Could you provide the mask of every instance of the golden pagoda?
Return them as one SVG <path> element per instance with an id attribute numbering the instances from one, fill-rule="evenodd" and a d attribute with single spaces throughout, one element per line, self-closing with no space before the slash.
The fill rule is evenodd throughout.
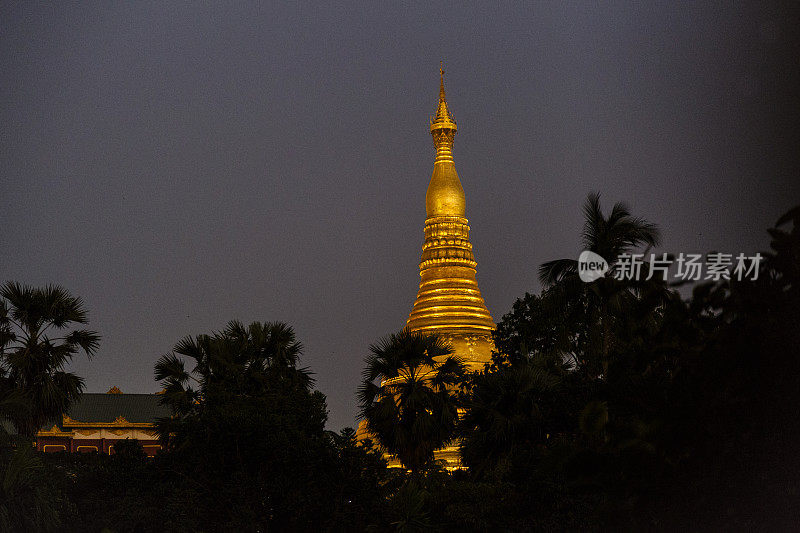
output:
<path id="1" fill-rule="evenodd" d="M 491 335 L 495 325 L 481 295 L 476 279 L 476 263 L 469 237 L 470 229 L 465 214 L 466 203 L 464 191 L 456 171 L 452 151 L 457 128 L 456 120 L 448 108 L 444 86 L 444 69 L 440 67 L 440 88 L 437 112 L 430 120 L 430 130 L 436 151 L 433 171 L 426 195 L 426 218 L 424 230 L 425 237 L 420 265 L 420 287 L 407 322 L 408 329 L 414 332 L 436 333 L 452 344 L 455 355 L 461 357 L 471 370 L 478 370 L 489 360 L 494 346 Z"/>
<path id="2" fill-rule="evenodd" d="M 437 112 L 430 120 L 430 130 L 436 151 L 433 171 L 426 195 L 426 215 L 420 270 L 420 286 L 406 325 L 410 331 L 437 334 L 451 344 L 454 354 L 463 361 L 469 370 L 479 370 L 490 360 L 494 345 L 491 335 L 495 325 L 482 297 L 476 281 L 476 263 L 469 238 L 470 229 L 465 214 L 466 203 L 464 191 L 455 168 L 452 151 L 457 128 L 456 121 L 447 105 L 443 79 L 444 70 L 440 67 L 440 86 Z M 447 470 L 459 469 L 461 465 L 458 444 L 454 444 L 435 451 L 435 459 L 445 461 Z M 369 437 L 364 420 L 360 422 L 357 435 L 360 440 Z M 397 457 L 386 455 L 390 467 L 402 467 Z"/>

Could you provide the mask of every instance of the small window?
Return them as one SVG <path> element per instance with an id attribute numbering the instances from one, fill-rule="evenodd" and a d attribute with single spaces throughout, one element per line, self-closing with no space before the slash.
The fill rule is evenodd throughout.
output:
<path id="1" fill-rule="evenodd" d="M 78 446 L 76 447 L 76 451 L 80 453 L 97 452 L 98 450 L 97 446 L 91 446 L 85 445 L 83 446 Z"/>

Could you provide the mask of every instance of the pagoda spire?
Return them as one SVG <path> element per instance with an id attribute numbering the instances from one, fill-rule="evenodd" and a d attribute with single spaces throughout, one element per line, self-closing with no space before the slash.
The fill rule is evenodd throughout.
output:
<path id="1" fill-rule="evenodd" d="M 456 130 L 456 122 L 454 116 L 449 111 L 446 100 L 446 96 L 444 84 L 444 75 L 445 71 L 443 67 L 443 63 L 440 63 L 440 82 L 439 101 L 436 115 L 431 120 L 431 128 L 433 132 L 434 125 L 437 125 L 437 129 L 449 129 Z"/>
<path id="2" fill-rule="evenodd" d="M 469 364 L 478 366 L 489 360 L 492 348 L 491 333 L 495 326 L 479 290 L 476 279 L 476 265 L 469 236 L 470 229 L 465 215 L 466 203 L 464 191 L 456 171 L 452 150 L 457 127 L 455 119 L 447 105 L 444 83 L 444 68 L 440 65 L 440 83 L 439 100 L 436 115 L 430 118 L 430 130 L 436 151 L 433 171 L 426 195 L 425 237 L 420 265 L 421 282 L 417 296 L 406 325 L 412 331 L 421 331 L 443 335 L 452 343 L 457 353 Z"/>
<path id="3" fill-rule="evenodd" d="M 408 331 L 437 335 L 451 346 L 454 354 L 472 371 L 481 370 L 491 358 L 494 347 L 492 336 L 495 325 L 482 297 L 476 279 L 476 263 L 473 254 L 468 221 L 465 217 L 465 194 L 456 171 L 452 153 L 453 143 L 457 127 L 455 119 L 448 109 L 444 86 L 444 68 L 440 64 L 440 81 L 439 100 L 436 115 L 430 117 L 430 130 L 436 151 L 433 171 L 426 194 L 426 214 L 421 260 L 419 264 L 420 280 L 419 289 L 406 324 Z M 461 462 L 458 443 L 451 444 L 435 452 L 435 459 L 447 461 L 448 469 L 460 467 Z M 366 422 L 362 419 L 358 429 L 358 439 L 372 438 L 366 428 Z M 397 458 L 385 455 L 391 466 L 401 466 Z"/>
<path id="4" fill-rule="evenodd" d="M 436 115 L 431 117 L 430 122 L 430 129 L 436 150 L 436 156 L 435 163 L 453 162 L 452 149 L 457 128 L 455 117 L 450 112 L 447 104 L 444 83 L 444 68 L 440 62 L 440 83 L 439 100 Z"/>

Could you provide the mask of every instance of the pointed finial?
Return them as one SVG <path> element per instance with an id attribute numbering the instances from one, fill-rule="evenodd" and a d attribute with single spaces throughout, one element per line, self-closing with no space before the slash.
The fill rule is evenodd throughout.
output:
<path id="1" fill-rule="evenodd" d="M 446 100 L 445 94 L 444 83 L 443 79 L 444 75 L 443 61 L 440 61 L 440 90 L 439 101 L 441 102 L 445 102 Z"/>
<path id="2" fill-rule="evenodd" d="M 455 118 L 450 112 L 446 100 L 444 85 L 444 69 L 443 62 L 440 62 L 440 87 L 439 100 L 436 115 L 431 117 L 430 122 L 430 131 L 433 137 L 434 145 L 437 150 L 437 162 L 452 162 L 452 156 L 451 151 L 457 128 Z"/>
<path id="3" fill-rule="evenodd" d="M 440 85 L 439 102 L 437 107 L 437 111 L 435 116 L 431 118 L 431 124 L 447 124 L 451 129 L 455 129 L 455 119 L 449 111 L 446 100 L 444 85 L 444 75 L 445 71 L 443 65 L 443 61 L 440 61 Z"/>

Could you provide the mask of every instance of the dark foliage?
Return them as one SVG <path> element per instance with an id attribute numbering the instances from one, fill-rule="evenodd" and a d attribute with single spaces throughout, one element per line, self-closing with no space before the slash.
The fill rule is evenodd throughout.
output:
<path id="1" fill-rule="evenodd" d="M 376 504 L 385 467 L 376 453 L 357 445 L 352 431 L 335 436 L 324 430 L 327 413 L 324 394 L 312 389 L 313 382 L 308 371 L 296 366 L 303 347 L 296 341 L 292 328 L 280 323 L 242 325 L 232 321 L 222 332 L 181 340 L 170 355 L 161 358 L 156 366 L 156 375 L 165 387 L 164 401 L 173 407 L 174 417 L 161 421 L 159 429 L 169 451 L 161 458 L 162 468 L 172 472 L 193 491 L 202 504 L 198 513 L 206 531 L 318 530 L 322 525 L 329 529 L 344 528 L 347 520 L 363 524 L 378 514 L 364 505 Z M 184 357 L 194 360 L 194 367 L 190 373 L 183 368 Z"/>
<path id="2" fill-rule="evenodd" d="M 86 324 L 87 316 L 80 298 L 72 296 L 64 288 L 57 286 L 38 288 L 8 281 L 0 289 L 0 402 L 16 402 L 16 408 L 6 411 L 6 417 L 15 427 L 18 433 L 31 437 L 48 421 L 63 414 L 83 390 L 83 379 L 64 369 L 81 350 L 89 357 L 98 349 L 100 337 L 97 333 L 83 329 L 67 330 L 74 324 Z"/>
<path id="3" fill-rule="evenodd" d="M 148 532 L 153 531 L 341 531 L 364 530 L 372 524 L 383 524 L 390 478 L 380 454 L 356 442 L 352 428 L 337 434 L 323 430 L 327 415 L 324 394 L 313 390 L 309 372 L 296 366 L 301 349 L 291 328 L 282 324 L 255 324 L 245 327 L 234 321 L 220 333 L 180 342 L 174 352 L 196 360 L 193 372 L 182 371 L 183 360 L 174 354 L 160 359 L 156 371 L 168 389 L 164 401 L 173 406 L 175 416 L 163 421 L 162 428 L 166 450 L 154 458 L 147 459 L 136 441 L 118 443 L 112 456 L 97 454 L 46 454 L 35 457 L 37 471 L 47 469 L 35 487 L 51 492 L 40 496 L 21 486 L 13 494 L 27 499 L 59 494 L 38 520 L 62 531 Z M 25 509 L 25 502 L 14 505 L 13 510 Z"/>
<path id="4" fill-rule="evenodd" d="M 400 333 L 372 346 L 360 394 L 363 416 L 384 447 L 398 454 L 413 471 L 388 470 L 380 452 L 357 442 L 352 428 L 337 434 L 325 431 L 326 407 L 307 370 L 297 366 L 302 348 L 287 325 L 231 322 L 222 332 L 182 340 L 155 368 L 174 414 L 159 427 L 167 452 L 149 460 L 135 441 L 115 445 L 116 455 L 35 454 L 27 442 L 0 431 L 0 530 L 145 532 L 150 531 L 326 531 L 751 530 L 792 531 L 800 521 L 800 462 L 795 455 L 800 436 L 800 364 L 800 210 L 797 206 L 777 221 L 756 278 L 697 284 L 688 300 L 661 281 L 635 282 L 604 278 L 584 284 L 567 261 L 549 263 L 542 271 L 545 291 L 519 299 L 498 326 L 494 339 L 499 350 L 485 370 L 464 378 L 459 364 L 439 339 Z M 618 205 L 605 218 L 595 195 L 586 205 L 585 245 L 608 258 L 658 241 L 657 228 Z M 40 408 L 7 365 L 0 374 L 0 422 Z M 447 473 L 432 460 L 431 450 L 459 434 L 466 471 Z"/>
<path id="5" fill-rule="evenodd" d="M 487 370 L 473 377 L 462 427 L 462 453 L 475 483 L 506 484 L 505 497 L 521 501 L 513 530 L 532 523 L 546 528 L 547 517 L 571 519 L 613 529 L 791 529 L 800 517 L 798 465 L 794 450 L 800 439 L 800 424 L 795 407 L 800 399 L 800 373 L 796 364 L 800 342 L 799 262 L 800 258 L 800 209 L 794 208 L 769 231 L 773 241 L 756 279 L 732 280 L 697 285 L 688 301 L 660 283 L 636 283 L 605 279 L 577 284 L 569 268 L 552 277 L 554 262 L 542 271 L 550 285 L 540 296 L 526 295 L 498 325 L 495 340 L 501 351 Z M 609 228 L 598 209 L 588 209 L 587 227 L 594 224 Z M 615 233 L 624 244 L 638 240 Z M 585 237 L 603 233 L 586 230 Z"/>

